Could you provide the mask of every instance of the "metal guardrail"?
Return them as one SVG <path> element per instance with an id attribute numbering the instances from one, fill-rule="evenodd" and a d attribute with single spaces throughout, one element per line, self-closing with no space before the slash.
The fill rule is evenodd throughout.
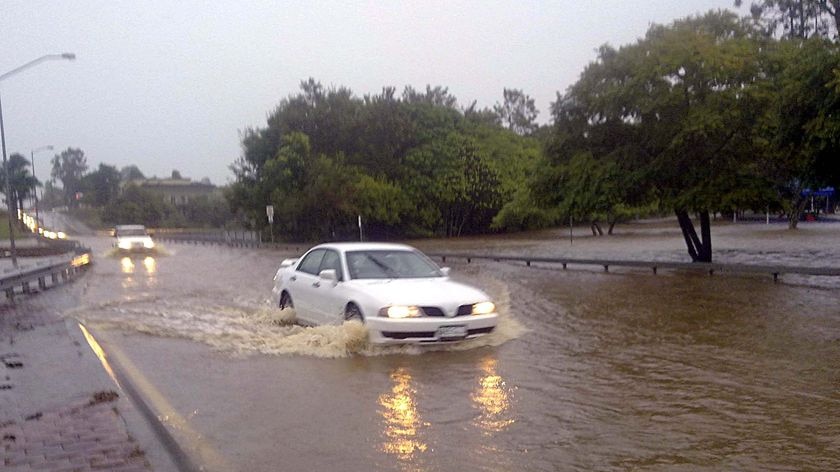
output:
<path id="1" fill-rule="evenodd" d="M 704 272 L 713 275 L 717 273 L 746 274 L 765 274 L 772 275 L 774 281 L 778 281 L 779 275 L 790 274 L 816 276 L 840 276 L 840 268 L 768 265 L 759 265 L 719 263 L 649 261 L 610 259 L 589 259 L 524 256 L 510 256 L 463 253 L 429 253 L 428 256 L 440 258 L 444 262 L 449 258 L 464 259 L 469 263 L 473 260 L 484 260 L 521 262 L 528 266 L 534 263 L 540 263 L 561 265 L 565 270 L 569 265 L 602 267 L 607 273 L 610 267 L 624 267 L 651 270 L 655 275 L 660 270 L 682 270 Z M 272 248 L 300 252 L 308 247 L 290 244 L 273 244 L 260 241 L 256 233 L 247 231 L 220 232 L 166 232 L 156 234 L 155 239 L 192 244 L 221 244 L 235 247 Z M 236 234 L 251 233 L 245 240 L 237 239 Z"/>
<path id="2" fill-rule="evenodd" d="M 766 265 L 755 265 L 720 263 L 678 262 L 622 260 L 559 258 L 516 256 L 504 256 L 458 253 L 437 253 L 428 255 L 432 257 L 439 257 L 445 263 L 447 258 L 466 259 L 468 264 L 473 260 L 485 260 L 517 262 L 522 262 L 529 266 L 533 263 L 559 264 L 565 269 L 570 265 L 593 266 L 603 267 L 604 271 L 608 271 L 611 266 L 649 269 L 656 275 L 659 269 L 667 270 L 680 270 L 701 271 L 713 275 L 717 273 L 750 274 L 768 274 L 773 276 L 774 281 L 778 281 L 778 277 L 783 274 L 791 274 L 817 276 L 840 276 L 840 268 Z"/>
<path id="3" fill-rule="evenodd" d="M 90 251 L 86 249 L 74 253 L 72 257 L 56 261 L 52 260 L 31 267 L 13 270 L 0 274 L 0 291 L 3 291 L 8 299 L 13 299 L 17 293 L 18 288 L 22 294 L 33 293 L 32 283 L 37 282 L 39 290 L 44 290 L 57 284 L 71 280 L 90 265 L 92 260 Z"/>
<path id="4" fill-rule="evenodd" d="M 263 244 L 258 233 L 254 231 L 242 230 L 206 231 L 187 232 L 158 229 L 153 231 L 153 238 L 158 240 L 197 244 L 213 244 L 224 245 L 232 247 L 259 247 Z"/>
<path id="5" fill-rule="evenodd" d="M 155 230 L 153 236 L 154 240 L 197 245 L 219 245 L 231 247 L 276 249 L 300 253 L 312 246 L 308 245 L 282 243 L 273 243 L 262 241 L 258 233 L 254 231 L 242 230 L 210 231 L 199 231 L 195 232 L 187 231 Z"/>

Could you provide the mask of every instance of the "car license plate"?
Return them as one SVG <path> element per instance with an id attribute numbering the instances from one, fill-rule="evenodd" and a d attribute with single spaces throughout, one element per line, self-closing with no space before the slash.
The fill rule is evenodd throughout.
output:
<path id="1" fill-rule="evenodd" d="M 448 340 L 461 339 L 465 338 L 468 334 L 466 326 L 442 326 L 438 328 L 436 335 L 437 334 L 438 339 L 444 340 Z"/>

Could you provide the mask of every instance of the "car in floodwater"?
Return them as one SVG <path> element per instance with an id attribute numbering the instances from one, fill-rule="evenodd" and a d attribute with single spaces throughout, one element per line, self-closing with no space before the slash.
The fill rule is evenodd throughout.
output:
<path id="1" fill-rule="evenodd" d="M 368 327 L 370 342 L 382 344 L 416 344 L 461 341 L 490 333 L 495 329 L 498 319 L 495 305 L 484 291 L 449 279 L 449 268 L 440 268 L 419 250 L 407 245 L 386 243 L 328 243 L 313 247 L 300 258 L 284 260 L 275 275 L 273 293 L 279 308 L 294 308 L 297 320 L 308 325 L 340 324 L 349 320 L 359 320 Z"/>
<path id="2" fill-rule="evenodd" d="M 115 240 L 114 244 L 115 248 L 121 252 L 146 252 L 151 251 L 155 248 L 155 244 L 151 237 L 143 225 L 117 225 L 114 229 L 114 236 Z"/>

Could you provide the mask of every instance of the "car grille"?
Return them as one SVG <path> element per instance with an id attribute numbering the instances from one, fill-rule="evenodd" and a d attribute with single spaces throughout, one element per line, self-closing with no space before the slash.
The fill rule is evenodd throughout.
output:
<path id="1" fill-rule="evenodd" d="M 425 307 L 421 307 L 426 316 L 433 317 L 441 317 L 445 316 L 445 314 L 442 309 L 441 309 L 437 307 L 427 307 L 423 306 Z"/>
<path id="2" fill-rule="evenodd" d="M 431 331 L 427 332 L 422 331 L 416 332 L 397 332 L 383 331 L 382 335 L 388 338 L 401 340 L 415 338 L 434 338 L 435 332 Z M 487 334 L 493 331 L 495 327 L 487 327 L 485 328 L 468 329 L 467 337 L 482 334 Z"/>
<path id="3" fill-rule="evenodd" d="M 426 316 L 431 317 L 442 317 L 446 316 L 445 312 L 439 307 L 435 307 L 423 306 L 421 308 Z M 466 316 L 472 314 L 472 305 L 460 305 L 457 310 L 455 316 Z"/>

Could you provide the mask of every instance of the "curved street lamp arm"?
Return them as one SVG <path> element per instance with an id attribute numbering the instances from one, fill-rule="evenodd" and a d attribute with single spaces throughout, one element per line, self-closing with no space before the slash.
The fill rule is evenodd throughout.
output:
<path id="1" fill-rule="evenodd" d="M 58 59 L 62 59 L 75 60 L 75 54 L 71 53 L 63 53 L 61 54 L 50 54 L 42 56 L 18 67 L 10 71 L 0 75 L 0 81 L 4 80 L 10 76 L 22 71 L 28 68 L 36 65 L 42 62 L 47 60 Z"/>

